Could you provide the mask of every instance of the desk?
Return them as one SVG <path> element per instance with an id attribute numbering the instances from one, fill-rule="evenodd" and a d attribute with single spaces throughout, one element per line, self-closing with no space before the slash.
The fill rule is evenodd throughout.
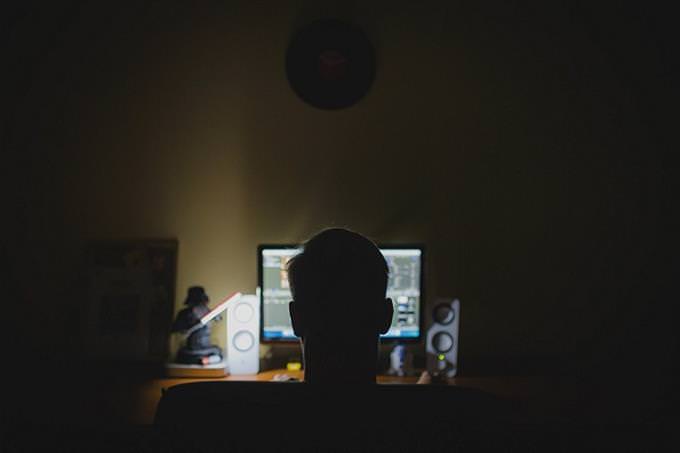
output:
<path id="1" fill-rule="evenodd" d="M 289 371 L 282 369 L 276 369 L 262 372 L 256 375 L 232 375 L 222 378 L 161 378 L 149 380 L 143 383 L 137 388 L 135 409 L 130 422 L 143 424 L 152 423 L 156 407 L 161 396 L 162 390 L 176 385 L 193 382 L 206 381 L 271 381 L 276 374 L 285 374 L 298 379 L 302 379 L 303 371 Z M 545 378 L 510 376 L 508 377 L 458 377 L 448 380 L 449 385 L 454 385 L 479 389 L 496 395 L 521 401 L 531 401 L 540 399 L 544 396 L 546 389 Z M 416 384 L 417 377 L 378 376 L 377 380 L 379 384 Z"/>

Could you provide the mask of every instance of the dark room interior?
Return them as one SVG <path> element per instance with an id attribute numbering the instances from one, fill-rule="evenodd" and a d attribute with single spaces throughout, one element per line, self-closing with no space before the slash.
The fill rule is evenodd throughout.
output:
<path id="1" fill-rule="evenodd" d="M 224 1 L 196 2 L 9 2 L 0 6 L 1 56 L 0 133 L 2 218 L 0 240 L 0 278 L 3 300 L 2 442 L 9 452 L 47 441 L 61 450 L 85 448 L 103 434 L 112 450 L 146 442 L 164 382 L 164 364 L 178 349 L 169 334 L 170 320 L 181 309 L 189 286 L 203 285 L 214 302 L 235 291 L 256 293 L 259 244 L 299 244 L 323 228 L 341 227 L 360 232 L 379 244 L 422 244 L 425 248 L 423 318 L 437 298 L 458 298 L 461 305 L 457 384 L 519 401 L 535 421 L 558 420 L 550 427 L 561 434 L 540 437 L 548 445 L 592 446 L 588 439 L 649 451 L 664 444 L 678 421 L 676 303 L 677 253 L 672 137 L 677 119 L 671 63 L 676 58 L 671 8 L 622 2 L 300 1 Z M 159 346 L 144 356 L 133 349 L 99 348 L 92 341 L 92 250 L 102 244 L 155 243 L 175 246 L 166 312 L 158 316 Z M 365 93 L 346 107 L 326 108 L 313 105 L 293 89 L 285 61 L 295 32 L 320 19 L 333 19 L 360 29 L 374 50 L 374 75 Z M 261 344 L 258 355 L 260 371 L 279 369 L 300 352 L 298 344 Z M 424 367 L 425 335 L 407 346 L 417 368 Z M 211 341 L 224 345 L 228 335 L 224 319 L 213 324 Z M 392 344 L 380 348 L 380 367 L 388 362 Z M 254 421 L 264 429 L 272 419 Z"/>

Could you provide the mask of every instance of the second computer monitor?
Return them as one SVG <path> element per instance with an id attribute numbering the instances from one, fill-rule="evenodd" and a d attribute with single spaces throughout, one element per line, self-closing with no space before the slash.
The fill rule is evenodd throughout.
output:
<path id="1" fill-rule="evenodd" d="M 389 331 L 381 337 L 389 340 L 412 341 L 419 340 L 421 336 L 424 250 L 422 246 L 384 245 L 380 249 L 388 265 L 389 275 L 386 296 L 392 299 L 394 306 L 394 314 Z M 287 261 L 302 251 L 300 247 L 281 245 L 262 245 L 258 248 L 259 282 L 262 315 L 261 320 L 261 340 L 265 342 L 292 341 L 297 339 L 294 335 L 289 317 L 288 304 L 292 299 L 287 276 Z"/>

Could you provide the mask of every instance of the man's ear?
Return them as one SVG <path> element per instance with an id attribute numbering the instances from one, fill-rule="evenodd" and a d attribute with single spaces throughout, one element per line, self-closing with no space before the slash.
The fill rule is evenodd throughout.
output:
<path id="1" fill-rule="evenodd" d="M 381 308 L 379 311 L 379 320 L 378 318 L 379 333 L 383 334 L 387 333 L 391 325 L 394 312 L 393 302 L 391 298 L 386 298 L 381 306 Z"/>
<path id="2" fill-rule="evenodd" d="M 295 302 L 291 301 L 289 304 L 289 313 L 294 334 L 298 337 L 302 337 L 302 333 L 304 324 L 302 317 L 301 311 Z"/>

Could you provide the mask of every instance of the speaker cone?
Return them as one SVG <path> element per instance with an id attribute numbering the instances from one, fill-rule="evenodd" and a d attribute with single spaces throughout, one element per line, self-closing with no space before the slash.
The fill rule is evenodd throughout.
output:
<path id="1" fill-rule="evenodd" d="M 445 332 L 440 332 L 435 334 L 432 340 L 433 346 L 437 352 L 441 353 L 445 353 L 449 351 L 453 348 L 454 342 L 453 337 L 449 333 Z"/>
<path id="2" fill-rule="evenodd" d="M 455 312 L 449 305 L 445 304 L 440 304 L 435 307 L 433 313 L 433 317 L 435 322 L 446 325 L 451 323 L 455 318 Z"/>
<path id="3" fill-rule="evenodd" d="M 245 303 L 241 303 L 235 307 L 234 312 L 236 318 L 240 323 L 245 323 L 250 321 L 254 314 L 253 308 L 249 305 Z"/>
<path id="4" fill-rule="evenodd" d="M 247 331 L 243 330 L 236 333 L 233 339 L 234 346 L 237 350 L 241 352 L 245 352 L 252 348 L 255 342 L 253 335 Z"/>

